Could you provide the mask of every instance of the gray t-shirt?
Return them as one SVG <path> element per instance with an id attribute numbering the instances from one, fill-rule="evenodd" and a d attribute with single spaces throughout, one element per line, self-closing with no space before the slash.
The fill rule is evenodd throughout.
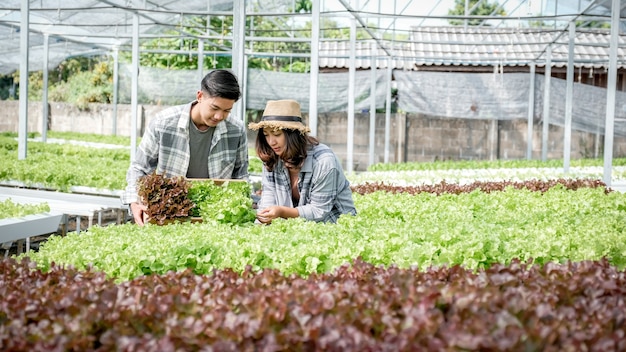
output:
<path id="1" fill-rule="evenodd" d="M 216 127 L 210 127 L 205 131 L 201 131 L 195 126 L 190 117 L 189 122 L 189 137 L 190 159 L 186 177 L 189 178 L 208 178 L 209 175 L 208 170 L 208 158 L 210 151 L 212 138 Z"/>

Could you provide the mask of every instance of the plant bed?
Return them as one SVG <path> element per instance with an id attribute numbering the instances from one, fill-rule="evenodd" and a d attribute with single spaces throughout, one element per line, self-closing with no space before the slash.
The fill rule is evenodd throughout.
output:
<path id="1" fill-rule="evenodd" d="M 611 264 L 623 269 L 626 265 L 626 245 L 623 240 L 623 234 L 626 198 L 621 192 L 607 192 L 601 187 L 584 187 L 569 191 L 559 184 L 545 192 L 511 188 L 488 193 L 478 190 L 458 194 L 403 191 L 399 193 L 380 191 L 364 194 L 354 193 L 354 200 L 358 215 L 342 217 L 335 225 L 307 222 L 302 219 L 283 219 L 268 226 L 235 226 L 213 222 L 194 224 L 187 222 L 164 228 L 157 226 L 139 227 L 132 224 L 94 228 L 87 233 L 57 237 L 46 242 L 39 252 L 30 255 L 43 270 L 52 262 L 70 264 L 82 269 L 92 265 L 121 280 L 131 280 L 139 275 L 155 272 L 161 273 L 189 268 L 200 274 L 210 273 L 214 268 L 232 268 L 239 271 L 249 264 L 256 268 L 275 268 L 289 274 L 307 275 L 314 272 L 328 272 L 348 259 L 359 257 L 375 265 L 396 264 L 401 267 L 459 264 L 471 269 L 487 268 L 494 263 L 509 263 L 513 258 L 532 259 L 538 264 L 607 257 Z M 114 252 L 115 261 L 109 260 Z M 489 189 L 502 188 L 492 185 Z"/>
<path id="2" fill-rule="evenodd" d="M 64 216 L 62 213 L 56 213 L 45 212 L 47 213 L 32 214 L 21 217 L 0 219 L 0 243 L 14 241 L 24 239 L 32 236 L 49 234 L 57 232 Z"/>
<path id="3" fill-rule="evenodd" d="M 4 249 L 8 250 L 14 241 L 27 240 L 26 250 L 29 251 L 29 241 L 32 236 L 46 235 L 58 232 L 60 224 L 63 222 L 65 215 L 55 211 L 50 211 L 50 207 L 47 203 L 31 204 L 23 204 L 15 202 L 10 198 L 0 201 L 0 243 Z"/>

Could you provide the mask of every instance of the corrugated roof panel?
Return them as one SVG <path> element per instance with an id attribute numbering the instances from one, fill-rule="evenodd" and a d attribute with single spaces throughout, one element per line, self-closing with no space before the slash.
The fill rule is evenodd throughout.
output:
<path id="1" fill-rule="evenodd" d="M 410 40 L 403 48 L 403 43 L 384 42 L 391 49 L 401 62 L 412 62 L 411 65 L 396 63 L 396 68 L 401 68 L 437 65 L 471 66 L 498 65 L 511 66 L 526 65 L 533 61 L 540 66 L 546 63 L 546 47 L 552 44 L 552 66 L 562 67 L 567 65 L 569 51 L 568 32 L 527 28 L 506 28 L 470 27 L 466 30 L 461 27 L 448 27 L 416 27 L 411 33 Z M 608 67 L 610 31 L 597 30 L 577 30 L 575 42 L 574 59 L 575 66 L 596 67 Z M 333 47 L 322 41 L 321 52 L 327 57 L 337 56 L 349 49 L 349 42 L 337 42 Z M 618 64 L 620 68 L 626 67 L 626 36 L 619 35 Z M 357 46 L 357 56 L 369 55 Z M 359 68 L 369 68 L 369 61 L 362 64 Z M 327 60 L 320 60 L 320 66 L 327 65 Z M 340 64 L 336 66 L 348 68 Z"/>

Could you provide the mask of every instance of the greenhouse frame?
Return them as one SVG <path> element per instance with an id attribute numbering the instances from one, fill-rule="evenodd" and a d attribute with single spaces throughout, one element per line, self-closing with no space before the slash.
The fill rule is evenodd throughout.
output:
<path id="1" fill-rule="evenodd" d="M 233 72 L 245 82 L 244 98 L 236 105 L 237 115 L 247 119 L 245 110 L 260 110 L 267 99 L 284 99 L 286 92 L 301 102 L 314 135 L 318 130 L 318 117 L 321 113 L 341 111 L 347 114 L 345 130 L 345 163 L 347 172 L 354 170 L 355 113 L 370 113 L 368 165 L 375 163 L 374 155 L 377 144 L 384 153 L 378 160 L 390 163 L 391 108 L 393 101 L 403 112 L 443 118 L 497 120 L 527 119 L 526 158 L 533 158 L 533 124 L 542 123 L 540 158 L 547 159 L 548 125 L 553 124 L 563 127 L 563 156 L 565 172 L 569 167 L 572 129 L 604 136 L 605 181 L 609 186 L 614 136 L 626 137 L 626 77 L 626 38 L 623 34 L 626 6 L 618 0 L 581 0 L 576 2 L 553 0 L 540 1 L 540 13 L 530 13 L 531 1 L 500 1 L 510 9 L 506 15 L 495 13 L 485 16 L 459 15 L 413 15 L 409 9 L 415 6 L 429 7 L 429 14 L 436 12 L 442 1 L 432 1 L 424 5 L 415 0 L 386 2 L 332 0 L 310 1 L 311 8 L 295 12 L 296 1 L 260 1 L 190 0 L 183 3 L 170 0 L 82 0 L 63 4 L 57 0 L 7 0 L 0 8 L 0 48 L 0 73 L 32 71 L 54 67 L 69 56 L 110 55 L 115 58 L 114 107 L 120 101 L 130 101 L 132 114 L 130 130 L 137 131 L 139 98 L 147 69 L 139 66 L 139 53 L 159 50 L 140 48 L 145 40 L 168 37 L 198 39 L 198 47 L 182 47 L 177 51 L 198 59 L 199 72 L 180 73 L 188 87 L 176 85 L 176 91 L 196 89 L 191 84 L 203 75 L 203 59 L 213 56 L 231 56 Z M 307 59 L 310 70 L 303 74 L 248 69 L 248 59 L 259 56 Z M 188 31 L 185 22 L 191 18 L 215 18 L 232 18 L 233 28 L 203 28 L 195 32 Z M 26 157 L 28 102 L 20 100 L 19 111 L 20 157 Z M 256 35 L 255 25 L 265 20 L 285 26 L 274 35 Z M 326 38 L 325 20 L 332 20 L 350 34 L 343 38 Z M 384 143 L 375 141 L 376 110 L 384 111 Z M 119 52 L 131 53 L 131 65 L 119 65 Z M 20 76 L 20 97 L 27 96 L 27 76 Z M 428 24 L 433 20 L 459 22 L 456 26 Z M 304 34 L 298 23 L 310 22 L 310 31 Z M 45 85 L 42 116 L 48 116 Z M 131 133 L 131 145 L 136 145 L 136 133 Z M 390 95 L 393 89 L 399 92 L 396 98 Z M 258 89 L 269 86 L 283 89 Z M 594 28 L 600 22 L 605 28 Z M 401 28 L 402 21 L 411 23 Z M 162 71 L 152 76 L 164 76 Z M 334 86 L 328 82 L 342 82 Z M 479 25 L 468 25 L 479 20 Z"/>

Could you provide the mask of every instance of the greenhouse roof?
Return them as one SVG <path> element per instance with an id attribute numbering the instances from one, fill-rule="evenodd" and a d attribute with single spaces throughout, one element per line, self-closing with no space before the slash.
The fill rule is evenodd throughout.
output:
<path id="1" fill-rule="evenodd" d="M 371 42 L 362 41 L 356 43 L 356 68 L 368 69 L 372 66 L 371 56 L 378 57 L 377 67 L 387 67 L 385 51 L 393 53 L 392 68 L 397 69 L 420 69 L 426 66 L 526 66 L 533 62 L 539 66 L 544 66 L 546 61 L 546 47 L 552 44 L 551 64 L 554 68 L 567 66 L 569 38 L 560 31 L 525 28 L 470 27 L 466 29 L 457 26 L 435 27 L 422 27 L 413 27 L 409 40 L 401 42 L 382 41 L 383 48 L 379 45 L 374 49 Z M 574 63 L 576 67 L 595 68 L 606 67 L 608 63 L 610 31 L 605 29 L 587 29 L 576 32 L 574 52 Z M 350 42 L 331 41 L 320 43 L 320 67 L 335 68 L 348 68 L 350 64 Z M 618 67 L 622 68 L 626 67 L 626 35 L 619 35 Z"/>
<path id="2" fill-rule="evenodd" d="M 415 27 L 411 33 L 411 51 L 416 58 L 416 65 L 483 65 L 527 65 L 533 61 L 543 66 L 546 61 L 546 47 L 551 44 L 551 66 L 562 67 L 567 66 L 569 41 L 568 34 L 558 30 L 551 30 L 528 28 L 510 28 L 470 27 L 465 30 L 459 27 L 433 28 Z M 574 66 L 593 67 L 603 67 L 608 65 L 610 33 L 609 29 L 582 29 L 576 31 L 574 51 Z M 618 58 L 622 58 L 620 66 L 626 65 L 626 35 L 620 35 L 619 42 Z"/>
<path id="3" fill-rule="evenodd" d="M 357 1 L 341 0 L 324 0 L 319 15 L 341 23 L 356 18 L 357 27 L 370 37 L 357 40 L 358 67 L 365 68 L 371 66 L 372 42 L 376 43 L 379 66 L 386 67 L 388 58 L 392 59 L 394 67 L 408 69 L 429 65 L 525 65 L 533 61 L 544 65 L 547 46 L 552 45 L 552 61 L 555 66 L 564 66 L 568 52 L 568 23 L 573 21 L 583 28 L 591 23 L 609 23 L 612 0 L 587 0 L 571 1 L 547 0 L 541 14 L 530 14 L 523 5 L 529 0 L 499 0 L 500 5 L 517 2 L 505 16 L 494 15 L 482 16 L 414 15 L 408 10 L 413 7 L 428 7 L 431 13 L 442 1 L 393 0 L 394 6 L 382 1 L 365 1 L 359 9 Z M 71 1 L 51 0 L 29 0 L 29 70 L 41 70 L 45 39 L 49 38 L 49 68 L 55 67 L 63 59 L 74 56 L 108 54 L 115 50 L 129 50 L 133 35 L 133 18 L 136 13 L 139 19 L 139 37 L 143 39 L 169 35 L 174 31 L 182 38 L 199 37 L 215 43 L 226 43 L 220 50 L 229 55 L 232 30 L 207 29 L 201 36 L 184 30 L 183 21 L 190 16 L 233 16 L 233 0 L 75 0 Z M 20 34 L 22 19 L 21 7 L 24 0 L 4 0 L 0 8 L 0 75 L 18 70 L 22 56 Z M 575 56 L 576 66 L 608 67 L 609 31 L 577 30 Z M 311 13 L 292 13 L 293 0 L 246 1 L 246 19 L 284 16 L 296 20 L 311 21 Z M 349 38 L 330 39 L 320 36 L 320 67 L 346 67 L 350 43 Z M 256 55 L 248 47 L 252 41 L 270 41 L 286 43 L 290 41 L 309 42 L 309 36 L 284 27 L 284 33 L 271 37 L 254 37 L 250 31 L 246 32 L 246 55 Z M 427 25 L 429 20 L 452 21 L 483 20 L 481 26 L 439 26 Z M 279 52 L 265 52 L 260 54 L 310 56 L 310 52 L 288 53 L 284 48 Z M 395 24 L 402 20 L 414 22 L 410 29 L 397 29 Z M 625 58 L 625 38 L 620 36 L 618 57 Z M 621 1 L 620 19 L 626 18 L 626 3 Z M 543 29 L 530 28 L 533 22 L 544 22 Z M 377 26 L 372 24 L 382 20 L 392 24 Z M 182 48 L 194 53 L 196 48 Z M 624 24 L 620 20 L 620 30 L 624 31 Z M 622 67 L 626 64 L 621 60 L 618 65 Z M 381 11 L 381 3 L 385 3 L 385 9 Z"/>

